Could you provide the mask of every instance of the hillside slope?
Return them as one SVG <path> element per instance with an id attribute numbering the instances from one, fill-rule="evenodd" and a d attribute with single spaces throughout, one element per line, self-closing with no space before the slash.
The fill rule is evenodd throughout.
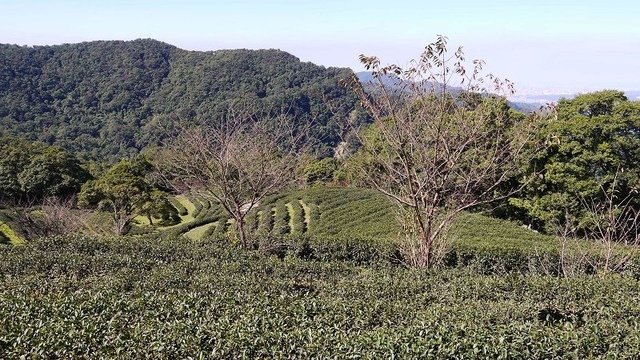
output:
<path id="1" fill-rule="evenodd" d="M 0 44 L 0 134 L 6 133 L 54 144 L 88 159 L 106 159 L 130 155 L 159 140 L 172 123 L 179 119 L 192 122 L 219 118 L 229 101 L 243 100 L 261 111 L 289 114 L 299 124 L 314 122 L 314 138 L 320 142 L 320 150 L 328 153 L 338 141 L 338 120 L 353 110 L 356 103 L 355 96 L 339 85 L 339 80 L 351 76 L 350 69 L 328 68 L 302 62 L 294 56 L 280 50 L 225 50 L 209 52 L 186 51 L 158 41 L 146 39 L 131 41 L 98 41 L 75 44 L 30 47 Z M 331 111 L 326 104 L 328 100 L 332 102 Z"/>
<path id="2" fill-rule="evenodd" d="M 259 206 L 248 214 L 246 228 L 260 238 L 270 235 L 274 236 L 303 235 L 323 239 L 359 239 L 368 241 L 385 243 L 397 240 L 401 230 L 395 218 L 394 204 L 378 192 L 366 189 L 318 186 L 311 188 L 282 193 L 268 198 Z M 453 232 L 456 242 L 471 245 L 511 249 L 518 248 L 527 250 L 555 248 L 558 244 L 552 237 L 539 234 L 508 221 L 493 218 L 479 214 L 464 214 L 454 225 Z M 216 233 L 225 233 L 233 231 L 232 223 L 216 203 L 208 200 L 181 196 L 177 199 L 185 208 L 182 224 L 158 229 L 162 231 L 170 231 L 175 234 L 183 234 L 192 239 L 200 239 Z"/>

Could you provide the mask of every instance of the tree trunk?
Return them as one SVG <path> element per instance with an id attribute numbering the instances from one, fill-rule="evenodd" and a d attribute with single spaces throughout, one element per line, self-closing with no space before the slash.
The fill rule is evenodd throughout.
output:
<path id="1" fill-rule="evenodd" d="M 245 217 L 241 216 L 236 219 L 236 227 L 240 242 L 241 242 L 243 248 L 247 249 L 246 237 L 244 225 L 244 218 Z"/>
<path id="2" fill-rule="evenodd" d="M 119 236 L 125 235 L 128 229 L 129 221 L 130 220 L 122 219 L 116 219 L 116 234 Z"/>

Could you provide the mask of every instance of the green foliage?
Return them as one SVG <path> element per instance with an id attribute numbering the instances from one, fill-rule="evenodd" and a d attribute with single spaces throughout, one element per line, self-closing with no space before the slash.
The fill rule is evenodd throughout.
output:
<path id="1" fill-rule="evenodd" d="M 257 232 L 258 226 L 258 215 L 257 211 L 253 210 L 255 211 L 250 211 L 246 216 L 244 220 L 245 222 L 245 226 L 247 233 L 252 234 Z"/>
<path id="2" fill-rule="evenodd" d="M 325 159 L 315 160 L 311 162 L 304 168 L 303 173 L 304 179 L 307 184 L 311 185 L 321 183 L 328 183 L 332 182 L 334 178 L 334 173 L 338 170 L 338 165 L 337 161 L 333 158 L 323 158 Z"/>
<path id="3" fill-rule="evenodd" d="M 291 230 L 289 224 L 290 219 L 290 215 L 286 205 L 286 202 L 281 200 L 276 203 L 275 209 L 275 213 L 273 227 L 273 233 L 276 235 L 284 235 L 290 233 Z"/>
<path id="4" fill-rule="evenodd" d="M 196 218 L 202 213 L 200 212 L 206 211 L 210 208 L 210 204 L 209 201 L 203 200 L 194 197 L 193 201 L 192 201 L 195 207 L 193 214 L 193 217 Z"/>
<path id="5" fill-rule="evenodd" d="M 228 230 L 229 226 L 228 227 L 229 218 L 225 213 L 218 218 L 216 226 L 214 231 L 212 234 L 213 237 L 218 238 L 224 238 Z"/>
<path id="6" fill-rule="evenodd" d="M 549 225 L 554 222 L 563 222 L 566 213 L 570 214 L 584 229 L 587 212 L 582 201 L 599 205 L 606 201 L 603 191 L 610 192 L 615 178 L 616 184 L 616 201 L 620 201 L 640 189 L 640 119 L 640 102 L 627 101 L 622 92 L 608 90 L 594 93 L 580 95 L 571 100 L 561 100 L 556 107 L 557 119 L 549 120 L 541 130 L 539 136 L 547 142 L 548 146 L 545 151 L 541 151 L 534 154 L 527 173 L 541 172 L 540 176 L 535 176 L 518 198 L 511 200 L 511 204 L 524 210 L 534 225 Z M 637 199 L 633 205 L 638 207 Z"/>
<path id="7" fill-rule="evenodd" d="M 305 215 L 304 210 L 298 200 L 294 200 L 289 203 L 289 208 L 291 211 L 290 218 L 290 222 L 291 234 L 295 236 L 299 236 L 303 235 L 306 231 Z"/>
<path id="8" fill-rule="evenodd" d="M 262 206 L 256 211 L 259 215 L 259 219 L 258 223 L 257 232 L 258 236 L 265 237 L 269 234 L 273 226 L 273 217 L 272 210 L 270 206 Z"/>
<path id="9" fill-rule="evenodd" d="M 337 83 L 341 80 L 353 74 L 349 69 L 327 68 L 304 62 L 287 53 L 276 50 L 227 50 L 211 52 L 186 51 L 158 41 L 145 39 L 132 41 L 99 41 L 51 46 L 22 47 L 13 45 L 0 45 L 0 133 L 13 134 L 56 145 L 85 159 L 114 160 L 134 155 L 146 146 L 156 144 L 172 130 L 174 121 L 178 118 L 199 122 L 219 118 L 230 101 L 243 100 L 266 112 L 291 115 L 299 125 L 314 121 L 313 139 L 319 142 L 318 152 L 328 154 L 340 139 L 338 121 L 352 111 L 356 103 L 355 97 Z M 330 110 L 326 101 L 333 103 Z"/>
<path id="10" fill-rule="evenodd" d="M 188 213 L 187 209 L 176 199 L 172 199 L 171 202 L 171 203 L 173 206 L 177 211 L 180 216 L 186 216 Z"/>
<path id="11" fill-rule="evenodd" d="M 152 226 L 152 219 L 155 218 L 162 220 L 160 225 L 166 226 L 180 223 L 179 211 L 175 208 L 174 203 L 169 200 L 166 193 L 158 190 L 151 190 L 146 201 L 142 205 L 140 209 L 140 213 L 148 217 Z"/>
<path id="12" fill-rule="evenodd" d="M 464 269 L 425 271 L 386 266 L 365 266 L 339 260 L 311 261 L 296 256 L 265 256 L 214 240 L 194 241 L 128 238 L 59 237 L 35 241 L 20 247 L 0 247 L 0 357 L 5 358 L 190 358 L 511 358 L 515 359 L 596 358 L 635 358 L 640 344 L 640 285 L 636 279 L 620 276 L 564 278 L 535 275 L 483 275 Z"/>
<path id="13" fill-rule="evenodd" d="M 55 147 L 49 147 L 39 143 L 33 143 L 16 138 L 0 137 L 0 198 L 11 199 L 16 201 L 29 199 L 39 201 L 46 197 L 66 197 L 76 194 L 83 183 L 90 179 L 89 173 L 83 168 L 75 157 Z"/>
<path id="14" fill-rule="evenodd" d="M 319 205 L 318 205 L 314 203 L 310 204 L 307 204 L 309 210 L 308 213 L 308 217 L 307 230 L 310 231 L 315 231 L 316 227 L 319 223 L 321 219 Z"/>
<path id="15" fill-rule="evenodd" d="M 216 223 L 223 217 L 223 221 L 227 221 L 225 211 L 216 203 L 206 199 L 194 197 L 188 198 L 182 194 L 172 199 L 172 203 L 181 205 L 184 209 L 185 214 L 181 216 L 179 224 L 158 228 L 160 236 L 177 237 L 181 235 L 185 235 L 189 238 L 195 238 L 196 240 L 209 237 L 216 231 Z"/>
<path id="16" fill-rule="evenodd" d="M 24 239 L 19 236 L 9 225 L 3 222 L 0 222 L 0 244 L 8 244 L 17 245 L 24 244 Z"/>
<path id="17" fill-rule="evenodd" d="M 148 217 L 156 216 L 168 223 L 177 223 L 178 216 L 177 211 L 169 201 L 164 193 L 157 190 L 149 180 L 145 177 L 151 166 L 144 158 L 137 158 L 133 160 L 123 160 L 113 166 L 102 177 L 88 182 L 83 185 L 78 198 L 79 205 L 85 207 L 92 207 L 102 210 L 108 211 L 111 215 L 116 227 L 116 233 L 124 235 L 130 228 L 131 222 L 136 215 L 144 215 Z"/>

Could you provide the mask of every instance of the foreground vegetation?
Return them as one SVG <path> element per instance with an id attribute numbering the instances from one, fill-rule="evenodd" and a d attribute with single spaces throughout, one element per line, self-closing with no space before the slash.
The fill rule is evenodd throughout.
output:
<path id="1" fill-rule="evenodd" d="M 488 96 L 487 82 L 510 92 L 513 84 L 481 73 L 483 62 L 474 61 L 469 75 L 461 48 L 448 59 L 447 38 L 442 36 L 427 46 L 415 67 L 381 66 L 377 57 L 360 56 L 380 87 L 337 79 L 351 72 L 305 65 L 278 51 L 186 52 L 151 41 L 89 43 L 56 47 L 23 48 L 0 46 L 0 59 L 8 59 L 4 87 L 0 85 L 0 122 L 7 133 L 54 144 L 64 149 L 10 137 L 0 137 L 0 358 L 570 358 L 634 358 L 640 345 L 639 324 L 640 230 L 638 154 L 640 105 L 616 91 L 604 91 L 564 100 L 546 112 L 527 115 L 514 112 L 503 98 Z M 467 90 L 448 91 L 451 69 L 469 86 Z M 517 222 L 488 218 L 489 212 Z M 399 80 L 390 89 L 386 80 Z M 35 135 L 44 123 L 48 130 Z M 119 71 L 107 71 L 112 62 Z"/>
<path id="2" fill-rule="evenodd" d="M 604 357 L 633 358 L 640 346 L 640 285 L 635 278 L 615 276 L 562 278 L 530 274 L 481 274 L 468 268 L 425 271 L 397 267 L 378 257 L 363 261 L 309 259 L 304 251 L 291 251 L 281 257 L 258 251 L 248 251 L 214 239 L 191 241 L 177 239 L 60 237 L 31 242 L 19 247 L 0 246 L 0 358 L 32 357 L 89 358 L 192 358 L 215 357 L 238 358 L 324 358 L 343 357 L 383 358 L 400 357 L 463 358 L 553 358 Z"/>

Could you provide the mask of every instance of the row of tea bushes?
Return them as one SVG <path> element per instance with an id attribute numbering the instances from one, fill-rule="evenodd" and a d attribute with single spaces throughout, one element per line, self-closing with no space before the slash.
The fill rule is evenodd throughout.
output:
<path id="1" fill-rule="evenodd" d="M 118 359 L 229 358 L 414 358 L 460 359 L 465 358 L 519 359 L 602 358 L 636 358 L 640 344 L 640 283 L 632 277 L 615 275 L 565 278 L 532 274 L 487 275 L 463 268 L 434 271 L 415 270 L 378 263 L 374 266 L 335 255 L 309 259 L 289 253 L 282 257 L 241 249 L 237 246 L 216 240 L 187 241 L 173 239 L 62 237 L 34 241 L 20 247 L 0 246 L 0 358 L 114 358 Z"/>

